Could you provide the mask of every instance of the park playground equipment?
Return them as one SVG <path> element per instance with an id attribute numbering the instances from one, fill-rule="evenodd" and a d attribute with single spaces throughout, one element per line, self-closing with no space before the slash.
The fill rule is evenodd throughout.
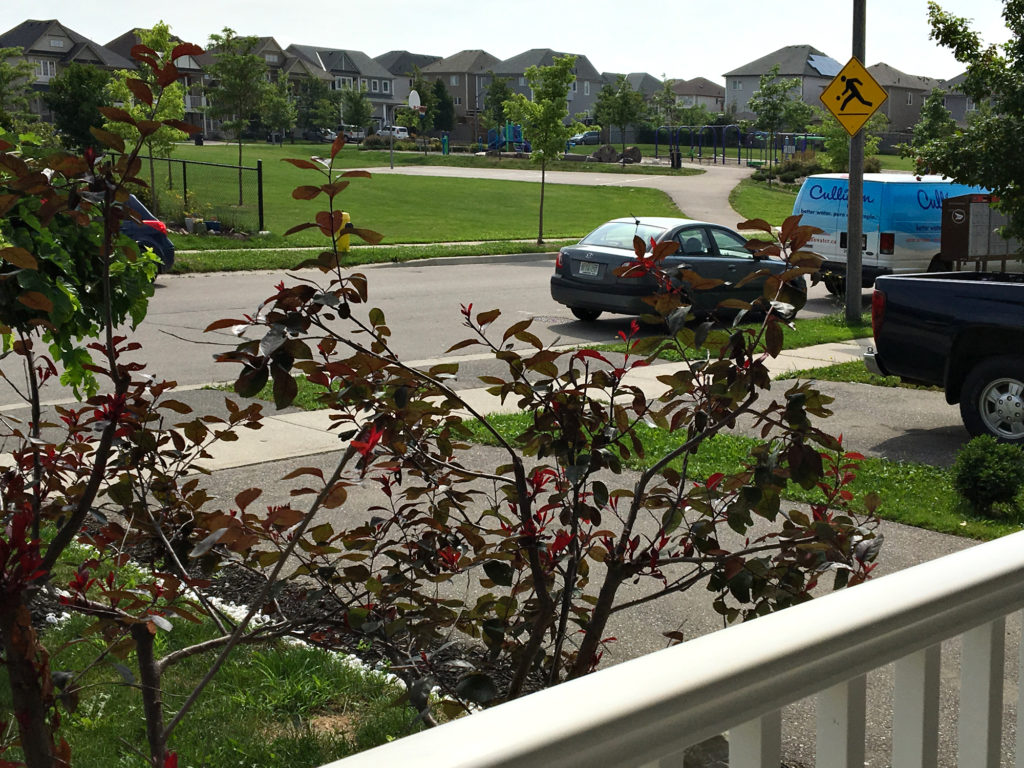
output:
<path id="1" fill-rule="evenodd" d="M 663 143 L 668 145 L 670 159 L 673 167 L 678 167 L 683 157 L 699 162 L 708 161 L 716 164 L 734 162 L 758 168 L 766 164 L 778 164 L 780 160 L 795 157 L 806 159 L 809 154 L 822 148 L 823 137 L 807 133 L 776 133 L 771 139 L 766 131 L 752 131 L 745 133 L 735 124 L 723 125 L 681 126 L 660 126 L 655 132 L 655 158 L 659 158 L 659 150 Z M 663 135 L 668 141 L 662 142 Z"/>
<path id="2" fill-rule="evenodd" d="M 521 125 L 517 125 L 507 121 L 505 126 L 499 129 L 489 129 L 487 136 L 487 146 L 488 150 L 515 152 L 531 152 L 530 142 L 524 139 Z"/>

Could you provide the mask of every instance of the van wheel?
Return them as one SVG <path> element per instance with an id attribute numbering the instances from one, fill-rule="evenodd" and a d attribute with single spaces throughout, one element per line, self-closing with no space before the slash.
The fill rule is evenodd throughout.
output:
<path id="1" fill-rule="evenodd" d="M 1014 443 L 1024 443 L 1024 357 L 1007 355 L 983 360 L 972 369 L 965 380 L 961 394 L 960 409 L 964 425 L 972 436 L 989 434 L 1001 442 Z"/>
<path id="2" fill-rule="evenodd" d="M 601 310 L 597 310 L 575 307 L 570 307 L 571 312 L 577 319 L 588 322 L 592 322 L 597 320 L 601 314 Z"/>
<path id="3" fill-rule="evenodd" d="M 952 270 L 951 263 L 942 258 L 941 254 L 939 254 L 934 257 L 930 263 L 927 271 L 930 273 L 941 272 L 948 272 Z"/>

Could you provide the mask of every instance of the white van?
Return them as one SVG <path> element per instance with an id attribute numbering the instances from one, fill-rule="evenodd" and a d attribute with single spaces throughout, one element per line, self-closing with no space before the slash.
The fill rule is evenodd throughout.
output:
<path id="1" fill-rule="evenodd" d="M 916 176 L 907 174 L 868 173 L 863 176 L 863 210 L 862 273 L 864 287 L 870 287 L 877 275 L 895 273 L 915 273 L 948 269 L 939 257 L 943 200 L 948 197 L 987 192 L 983 188 L 954 183 L 943 176 Z M 793 213 L 802 215 L 800 223 L 820 228 L 824 232 L 813 237 L 808 248 L 824 258 L 822 273 L 827 287 L 834 293 L 841 293 L 846 264 L 849 184 L 847 174 L 817 174 L 806 178 L 796 198 Z"/>

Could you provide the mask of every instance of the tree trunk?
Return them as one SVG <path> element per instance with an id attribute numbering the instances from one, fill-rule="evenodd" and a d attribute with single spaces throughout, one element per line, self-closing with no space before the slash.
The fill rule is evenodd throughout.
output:
<path id="1" fill-rule="evenodd" d="M 590 671 L 592 660 L 598 652 L 604 631 L 611 614 L 618 588 L 622 582 L 622 563 L 614 563 L 609 566 L 590 619 L 584 631 L 584 637 L 573 667 L 569 675 L 569 679 L 577 678 L 586 674 Z"/>
<path id="2" fill-rule="evenodd" d="M 546 172 L 546 161 L 542 161 L 542 178 L 540 190 L 540 201 L 539 224 L 537 244 L 543 244 L 543 225 L 544 203 L 545 182 Z"/>
<path id="3" fill-rule="evenodd" d="M 26 768 L 53 768 L 64 763 L 56 761 L 53 738 L 47 719 L 50 694 L 50 673 L 47 652 L 38 644 L 29 611 L 19 597 L 0 607 L 0 635 L 3 645 L 4 664 L 9 678 L 12 699 Z"/>
<path id="4" fill-rule="evenodd" d="M 147 739 L 149 746 L 152 768 L 164 768 L 166 755 L 166 741 L 164 737 L 164 723 L 161 692 L 161 682 L 154 655 L 154 637 L 147 622 L 132 625 L 132 635 L 135 640 L 145 718 Z"/>

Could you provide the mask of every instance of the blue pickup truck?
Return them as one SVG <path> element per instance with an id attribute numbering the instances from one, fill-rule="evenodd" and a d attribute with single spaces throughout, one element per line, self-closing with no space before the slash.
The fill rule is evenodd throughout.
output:
<path id="1" fill-rule="evenodd" d="M 865 355 L 865 364 L 872 373 L 897 376 L 906 381 L 943 387 L 948 404 L 959 404 L 963 424 L 972 435 L 989 434 L 1004 442 L 1024 444 L 1024 276 L 1020 273 L 948 272 L 910 275 L 880 275 L 875 281 L 871 307 L 874 342 Z"/>

